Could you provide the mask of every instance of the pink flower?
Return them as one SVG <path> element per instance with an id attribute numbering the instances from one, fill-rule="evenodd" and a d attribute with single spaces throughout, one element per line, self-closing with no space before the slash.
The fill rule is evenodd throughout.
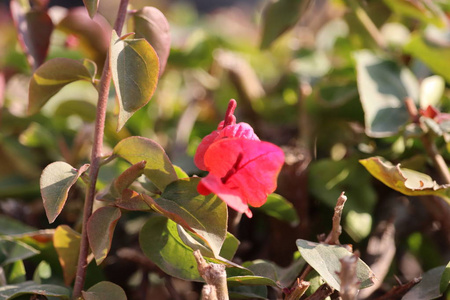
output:
<path id="1" fill-rule="evenodd" d="M 199 169 L 209 171 L 208 175 L 200 181 L 197 189 L 200 194 L 207 195 L 214 192 L 233 209 L 244 213 L 249 217 L 253 217 L 248 205 L 258 207 L 264 204 L 269 194 L 275 191 L 277 184 L 277 177 L 284 162 L 284 153 L 280 148 L 273 144 L 261 141 L 254 133 L 252 127 L 245 123 L 235 124 L 235 119 L 233 112 L 236 106 L 236 101 L 231 99 L 224 122 L 219 123 L 219 128 L 204 138 L 198 148 L 194 160 Z"/>

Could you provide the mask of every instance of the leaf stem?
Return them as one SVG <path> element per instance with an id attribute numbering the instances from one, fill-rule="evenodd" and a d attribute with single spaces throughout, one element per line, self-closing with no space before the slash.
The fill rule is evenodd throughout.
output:
<path id="1" fill-rule="evenodd" d="M 380 48 L 385 49 L 387 48 L 387 44 L 384 38 L 381 33 L 373 22 L 367 14 L 365 10 L 360 6 L 357 0 L 345 0 L 345 3 L 352 9 L 356 16 L 359 21 L 363 26 L 375 42 Z"/>
<path id="2" fill-rule="evenodd" d="M 441 177 L 445 184 L 450 184 L 450 173 L 447 165 L 444 159 L 438 150 L 434 142 L 430 138 L 430 134 L 423 134 L 421 138 L 422 143 L 425 148 L 428 155 L 433 161 L 434 165 L 437 169 L 441 176 Z M 405 100 L 405 104 L 411 119 L 415 123 L 420 124 L 418 125 L 423 126 L 420 121 L 420 117 L 418 113 L 417 108 L 414 103 L 414 102 L 411 98 L 407 97 Z"/>
<path id="3" fill-rule="evenodd" d="M 108 53 L 105 63 L 101 78 L 99 84 L 99 93 L 96 116 L 94 136 L 94 141 L 91 154 L 91 165 L 89 175 L 90 180 L 87 187 L 83 214 L 82 233 L 81 237 L 80 252 L 78 260 L 77 269 L 73 293 L 73 299 L 77 299 L 81 296 L 81 292 L 84 286 L 86 274 L 86 270 L 88 263 L 87 259 L 89 252 L 89 243 L 87 233 L 87 222 L 92 214 L 93 204 L 96 191 L 96 184 L 101 163 L 106 111 L 110 85 L 111 81 L 111 72 L 109 62 L 109 55 Z M 126 16 L 127 8 L 129 0 L 121 0 L 114 28 L 120 36 Z"/>

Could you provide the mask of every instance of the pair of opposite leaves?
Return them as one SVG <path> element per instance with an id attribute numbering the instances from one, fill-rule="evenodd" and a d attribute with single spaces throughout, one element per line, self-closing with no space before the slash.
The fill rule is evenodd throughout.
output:
<path id="1" fill-rule="evenodd" d="M 252 218 L 252 213 L 247 205 L 259 207 L 264 204 L 269 194 L 275 191 L 277 184 L 277 177 L 284 162 L 284 153 L 280 148 L 271 143 L 260 141 L 250 125 L 243 122 L 236 124 L 236 119 L 233 114 L 236 107 L 236 102 L 233 98 L 229 103 L 225 118 L 219 125 L 217 130 L 204 137 L 197 149 L 194 159 L 195 164 L 198 168 L 209 172 L 209 174 L 201 180 L 197 188 L 198 192 L 203 195 L 213 193 L 226 202 L 228 206 Z"/>

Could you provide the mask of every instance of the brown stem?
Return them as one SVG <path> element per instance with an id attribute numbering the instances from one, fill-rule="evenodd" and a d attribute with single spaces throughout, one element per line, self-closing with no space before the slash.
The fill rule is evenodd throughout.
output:
<path id="1" fill-rule="evenodd" d="M 80 249 L 73 293 L 73 299 L 77 299 L 81 296 L 81 292 L 84 286 L 87 264 L 88 266 L 87 258 L 89 251 L 89 243 L 87 235 L 87 223 L 92 213 L 93 206 L 96 190 L 96 184 L 101 162 L 104 131 L 107 103 L 111 79 L 111 71 L 109 65 L 109 55 L 107 55 L 101 78 L 99 84 L 99 93 L 96 116 L 94 136 L 94 141 L 91 154 L 91 163 L 89 175 L 90 181 L 87 187 L 83 215 L 83 219 L 81 240 Z M 129 0 L 121 0 L 114 28 L 120 37 L 122 29 L 126 16 L 127 8 Z"/>
<path id="2" fill-rule="evenodd" d="M 223 265 L 211 263 L 207 263 L 202 256 L 199 250 L 193 251 L 193 253 L 197 263 L 199 273 L 205 280 L 207 285 L 211 286 L 206 289 L 207 294 L 204 298 L 214 300 L 229 300 L 228 291 L 226 277 L 225 266 Z M 215 293 L 216 298 L 213 298 Z"/>
<path id="3" fill-rule="evenodd" d="M 434 165 L 437 169 L 441 176 L 445 184 L 450 184 L 450 173 L 447 165 L 444 159 L 439 152 L 435 144 L 431 139 L 429 134 L 424 134 L 421 138 L 422 143 L 425 148 L 428 155 L 433 161 Z M 405 104 L 411 119 L 415 123 L 421 124 L 419 119 L 419 115 L 416 107 L 412 99 L 408 97 L 405 100 Z"/>
<path id="4" fill-rule="evenodd" d="M 334 289 L 327 284 L 325 283 L 326 284 L 321 285 L 312 295 L 304 299 L 307 300 L 321 300 L 325 299 L 329 296 L 334 292 Z"/>

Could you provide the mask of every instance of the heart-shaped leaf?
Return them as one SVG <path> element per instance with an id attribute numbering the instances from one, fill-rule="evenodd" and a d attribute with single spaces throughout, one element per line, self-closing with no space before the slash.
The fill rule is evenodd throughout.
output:
<path id="1" fill-rule="evenodd" d="M 45 103 L 65 86 L 70 83 L 80 80 L 84 80 L 89 82 L 93 81 L 91 75 L 88 69 L 84 66 L 83 62 L 66 58 L 55 58 L 48 61 L 38 68 L 31 78 L 29 89 L 29 100 L 28 113 L 31 114 L 37 113 Z"/>
<path id="2" fill-rule="evenodd" d="M 85 164 L 78 170 L 74 168 L 70 165 L 64 162 L 53 162 L 45 168 L 41 174 L 40 183 L 41 194 L 43 199 L 43 202 L 47 217 L 50 223 L 53 223 L 62 210 L 66 202 L 69 190 L 75 183 L 80 176 L 88 169 L 89 165 Z"/>
<path id="3" fill-rule="evenodd" d="M 357 85 L 365 116 L 366 135 L 373 137 L 385 137 L 397 134 L 402 126 L 410 119 L 404 103 L 405 98 L 410 97 L 418 104 L 419 86 L 417 81 L 414 76 L 408 69 L 398 66 L 395 62 L 384 59 L 367 50 L 356 52 Z"/>
<path id="4" fill-rule="evenodd" d="M 400 164 L 394 166 L 389 162 L 380 157 L 373 157 L 361 160 L 360 163 L 376 178 L 389 187 L 403 194 L 411 196 L 432 195 L 440 196 L 450 203 L 450 185 L 438 185 L 431 177 L 426 174 L 404 168 L 400 168 Z"/>
<path id="5" fill-rule="evenodd" d="M 136 38 L 143 38 L 147 40 L 157 53 L 159 60 L 160 67 L 159 76 L 164 72 L 168 57 L 169 57 L 171 40 L 169 23 L 162 12 L 156 8 L 146 6 L 139 10 L 133 14 L 134 28 Z"/>
<path id="6" fill-rule="evenodd" d="M 95 15 L 97 11 L 99 3 L 99 0 L 83 0 L 85 6 L 88 12 L 90 17 L 93 18 Z"/>
<path id="7" fill-rule="evenodd" d="M 121 300 L 127 300 L 126 294 L 122 288 L 116 284 L 106 281 L 102 281 L 89 288 L 87 291 L 82 291 L 82 293 L 84 300 L 108 300 L 112 299 Z"/>
<path id="8" fill-rule="evenodd" d="M 9 239 L 5 237 L 0 237 L 0 266 L 4 266 L 10 263 L 28 258 L 35 255 L 39 254 L 39 251 L 26 244 L 22 242 Z"/>
<path id="9" fill-rule="evenodd" d="M 110 65 L 115 88 L 119 103 L 119 113 L 117 130 L 121 129 L 129 118 L 138 110 L 148 103 L 154 92 L 158 81 L 159 69 L 159 62 L 157 54 L 150 44 L 144 39 L 121 40 L 114 30 L 111 40 L 110 53 Z"/>
<path id="10" fill-rule="evenodd" d="M 160 198 L 154 199 L 144 196 L 152 207 L 174 221 L 178 223 L 195 234 L 200 238 L 206 242 L 217 258 L 226 237 L 227 219 L 227 209 L 225 203 L 213 195 L 207 196 L 200 195 L 197 191 L 197 186 L 201 178 L 189 178 L 176 181 L 167 186 Z"/>
<path id="11" fill-rule="evenodd" d="M 299 239 L 296 243 L 299 250 L 302 256 L 309 265 L 317 271 L 320 275 L 330 286 L 339 291 L 340 289 L 340 279 L 338 274 L 341 268 L 341 264 L 340 260 L 344 257 L 352 255 L 353 254 L 341 246 L 322 244 L 315 243 L 308 241 Z M 360 283 L 360 289 L 373 285 L 375 276 L 371 270 L 362 260 L 358 259 L 356 270 L 356 275 Z"/>
<path id="12" fill-rule="evenodd" d="M 99 265 L 106 257 L 110 249 L 115 227 L 118 221 L 121 216 L 121 212 L 119 208 L 113 207 L 101 207 L 95 211 L 89 219 L 87 226 L 87 232 L 90 246 L 94 255 L 97 265 Z"/>
<path id="13" fill-rule="evenodd" d="M 139 237 L 139 242 L 144 254 L 160 268 L 169 275 L 186 280 L 203 281 L 198 271 L 197 266 L 192 249 L 185 245 L 178 235 L 177 224 L 169 219 L 161 216 L 155 216 L 150 218 L 142 228 Z"/>
<path id="14" fill-rule="evenodd" d="M 19 284 L 9 285 L 0 287 L 0 300 L 6 300 L 15 298 L 24 295 L 40 295 L 48 297 L 56 297 L 63 300 L 70 300 L 70 291 L 65 287 L 60 286 L 51 284 L 37 284 L 32 281 L 27 281 Z"/>
<path id="15" fill-rule="evenodd" d="M 58 256 L 59 261 L 63 270 L 64 280 L 65 284 L 69 286 L 75 277 L 78 260 L 81 237 L 79 233 L 75 231 L 66 225 L 62 225 L 57 227 L 54 233 L 53 240 L 53 244 Z"/>
<path id="16" fill-rule="evenodd" d="M 20 43 L 27 56 L 28 62 L 33 69 L 37 69 L 44 61 L 47 55 L 49 47 L 51 35 L 54 27 L 51 19 L 45 11 L 37 10 L 31 10 L 26 12 L 24 8 L 20 5 L 18 1 L 11 1 L 10 4 L 11 14 L 17 29 Z"/>
<path id="17" fill-rule="evenodd" d="M 129 137 L 119 142 L 114 148 L 113 153 L 118 156 L 126 160 L 132 164 L 135 164 L 143 161 L 147 162 L 145 166 L 144 173 L 161 191 L 170 183 L 174 181 L 178 178 L 173 166 L 162 147 L 152 140 L 141 137 Z"/>

